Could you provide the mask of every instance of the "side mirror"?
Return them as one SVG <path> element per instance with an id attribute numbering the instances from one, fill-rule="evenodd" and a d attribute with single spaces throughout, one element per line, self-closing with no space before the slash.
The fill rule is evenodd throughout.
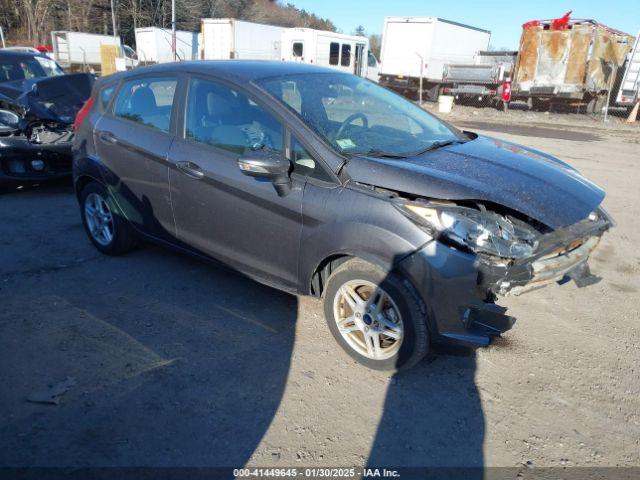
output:
<path id="1" fill-rule="evenodd" d="M 244 175 L 260 178 L 270 179 L 279 196 L 283 196 L 289 193 L 291 185 L 291 180 L 289 175 L 289 171 L 291 166 L 289 160 L 285 158 L 281 152 L 267 149 L 261 149 L 249 153 L 238 158 L 238 166 Z"/>

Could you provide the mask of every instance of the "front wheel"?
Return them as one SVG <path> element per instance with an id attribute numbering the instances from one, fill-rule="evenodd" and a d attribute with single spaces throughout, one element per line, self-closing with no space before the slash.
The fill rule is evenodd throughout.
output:
<path id="1" fill-rule="evenodd" d="M 325 318 L 334 337 L 344 350 L 361 364 L 376 370 L 401 370 L 409 368 L 419 362 L 428 353 L 429 339 L 425 316 L 409 286 L 395 273 L 385 274 L 380 268 L 358 259 L 354 259 L 343 264 L 335 270 L 329 279 L 324 297 Z"/>

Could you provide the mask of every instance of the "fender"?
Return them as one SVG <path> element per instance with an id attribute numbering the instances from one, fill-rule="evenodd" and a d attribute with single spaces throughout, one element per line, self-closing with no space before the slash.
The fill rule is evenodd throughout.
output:
<path id="1" fill-rule="evenodd" d="M 347 255 L 360 258 L 376 265 L 386 271 L 390 271 L 398 261 L 414 252 L 432 238 L 396 209 L 389 199 L 383 195 L 368 191 L 364 192 L 358 187 L 343 188 L 340 192 L 307 184 L 305 191 L 305 199 L 316 196 L 321 197 L 305 201 L 303 208 L 303 226 L 300 244 L 299 287 L 301 293 L 309 294 L 312 276 L 327 259 L 337 255 Z"/>

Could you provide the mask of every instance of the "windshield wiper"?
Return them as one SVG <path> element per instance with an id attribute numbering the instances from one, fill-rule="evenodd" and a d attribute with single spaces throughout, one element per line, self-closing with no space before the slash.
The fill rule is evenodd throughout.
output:
<path id="1" fill-rule="evenodd" d="M 456 139 L 441 141 L 434 141 L 426 148 L 416 151 L 402 154 L 398 154 L 384 151 L 379 149 L 373 149 L 363 152 L 344 152 L 344 155 L 351 156 L 369 156 L 381 158 L 402 159 L 419 155 L 427 152 L 433 150 L 457 143 L 464 143 L 463 141 Z"/>
<path id="2" fill-rule="evenodd" d="M 406 155 L 392 153 L 377 149 L 371 149 L 364 152 L 346 152 L 343 154 L 350 156 L 370 156 L 382 158 L 392 158 L 399 159 L 406 158 Z"/>
<path id="3" fill-rule="evenodd" d="M 412 157 L 437 149 L 453 144 L 460 143 L 464 143 L 463 141 L 455 139 L 450 140 L 442 141 L 436 141 L 432 142 L 429 146 L 423 149 L 407 154 L 408 157 Z"/>

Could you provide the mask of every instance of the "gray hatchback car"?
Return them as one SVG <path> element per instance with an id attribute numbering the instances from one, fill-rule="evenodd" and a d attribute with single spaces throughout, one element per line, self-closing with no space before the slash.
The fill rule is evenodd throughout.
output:
<path id="1" fill-rule="evenodd" d="M 422 359 L 432 342 L 447 342 L 470 346 L 489 345 L 491 338 L 509 330 L 515 321 L 495 302 L 501 295 L 518 294 L 545 284 L 573 279 L 579 287 L 598 281 L 589 271 L 587 259 L 613 221 L 600 206 L 605 193 L 570 166 L 549 155 L 507 142 L 457 130 L 407 100 L 367 80 L 333 70 L 297 63 L 242 61 L 200 61 L 146 67 L 103 78 L 95 84 L 92 96 L 77 116 L 74 146 L 74 181 L 85 229 L 94 246 L 106 254 L 124 254 L 144 239 L 222 263 L 257 280 L 284 290 L 323 298 L 327 324 L 339 344 L 359 362 L 376 369 L 405 369 Z"/>

